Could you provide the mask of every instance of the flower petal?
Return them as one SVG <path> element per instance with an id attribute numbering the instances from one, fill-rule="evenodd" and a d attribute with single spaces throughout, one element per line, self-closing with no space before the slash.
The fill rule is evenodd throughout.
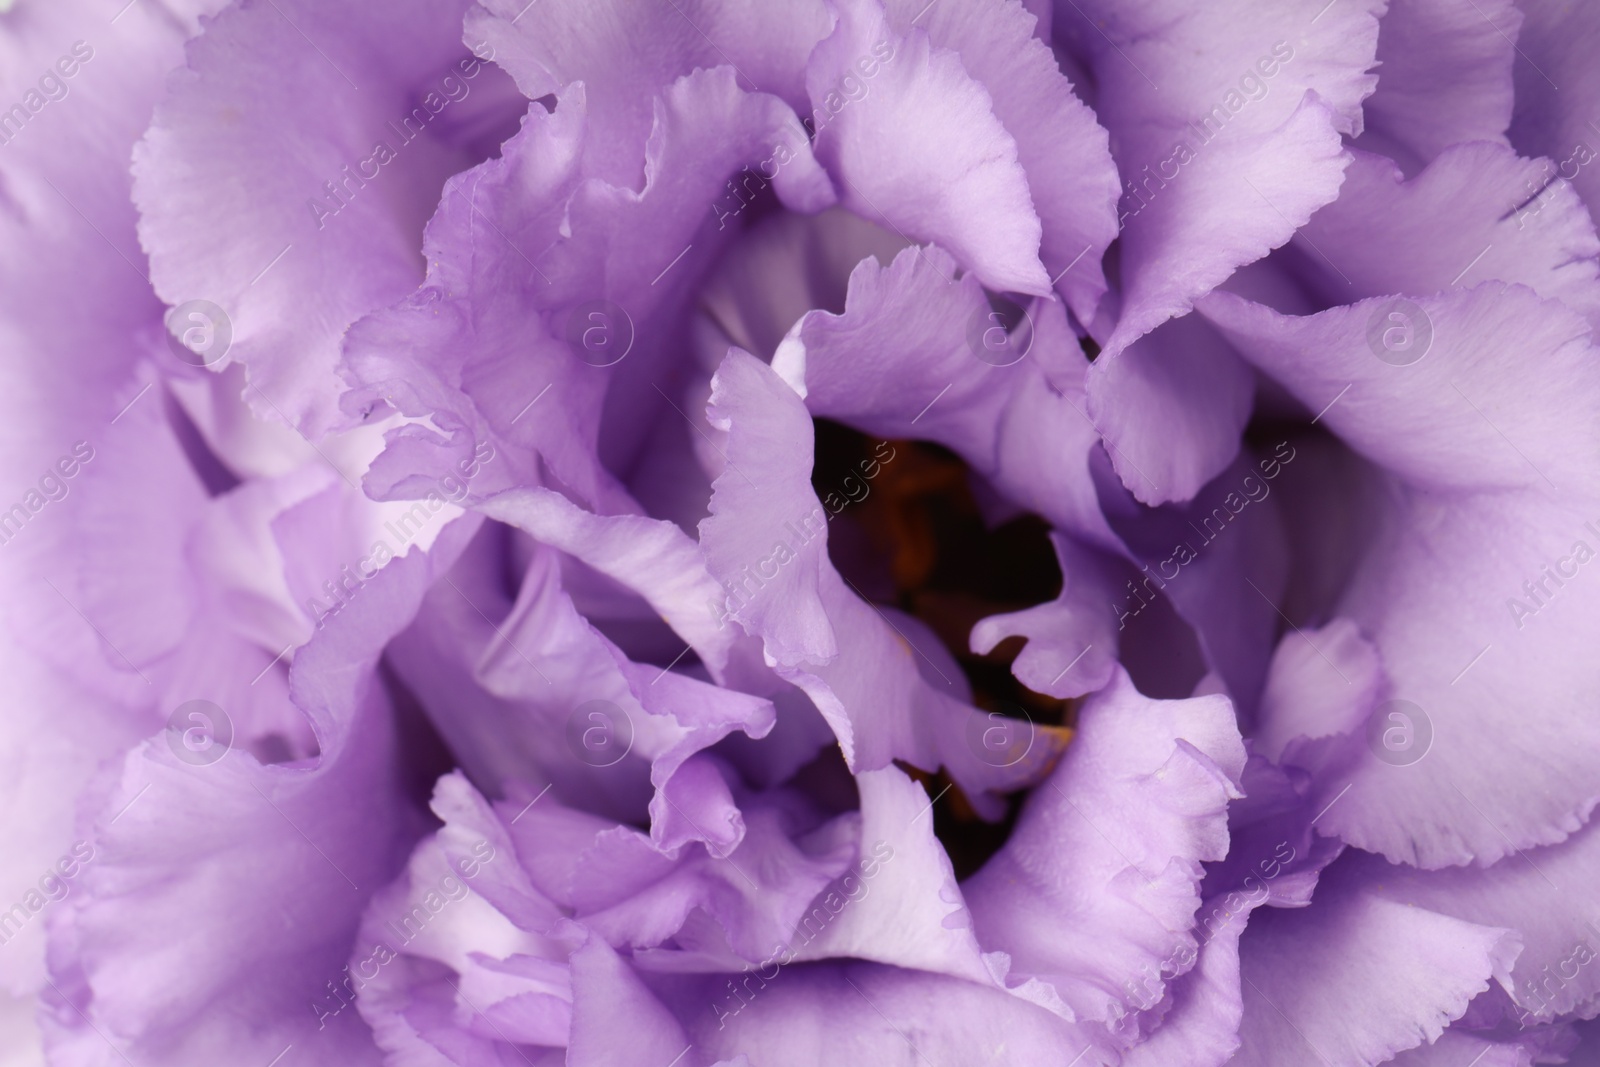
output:
<path id="1" fill-rule="evenodd" d="M 940 243 L 991 289 L 1039 294 L 1050 292 L 1050 279 L 1039 259 L 1042 227 L 1032 201 L 1017 142 L 998 118 L 991 94 L 967 72 L 958 53 L 932 44 L 926 32 L 915 28 L 902 35 L 889 24 L 877 0 L 839 0 L 836 30 L 811 53 L 806 82 L 812 102 L 818 156 L 843 187 L 841 201 L 851 210 L 914 239 Z"/>
<path id="2" fill-rule="evenodd" d="M 290 695 L 316 728 L 322 752 L 314 762 L 265 766 L 240 750 L 204 766 L 177 759 L 165 736 L 129 753 L 115 779 L 104 782 L 83 820 L 97 853 L 71 906 L 53 915 L 51 967 L 56 983 L 46 1019 L 52 1055 L 100 1056 L 104 1040 L 126 1054 L 195 1066 L 241 1056 L 268 1061 L 290 1043 L 303 1044 L 325 1064 L 377 1062 L 367 1027 L 349 1014 L 317 1043 L 313 1004 L 327 981 L 339 978 L 367 896 L 393 873 L 416 827 L 397 772 L 390 710 L 371 673 L 388 637 L 412 615 L 431 577 L 459 552 L 473 523 L 448 530 L 431 555 L 414 554 L 397 561 L 296 657 Z"/>
<path id="3" fill-rule="evenodd" d="M 794 956 L 799 961 L 845 956 L 949 975 L 983 984 L 997 984 L 984 960 L 946 852 L 933 833 L 931 809 L 927 794 L 896 767 L 859 774 L 856 780 L 862 796 L 862 859 L 859 871 L 852 870 L 841 887 L 849 901 L 812 942 L 810 926 L 802 926 L 809 938 Z"/>
<path id="4" fill-rule="evenodd" d="M 984 618 L 972 630 L 971 647 L 977 654 L 987 654 L 1008 636 L 1025 636 L 1029 641 L 1012 664 L 1012 673 L 1032 691 L 1060 698 L 1083 695 L 1103 688 L 1115 675 L 1120 631 L 1112 626 L 1114 612 L 1112 605 L 1119 594 L 1106 559 L 1058 534 L 1050 534 L 1063 577 L 1063 592 L 1053 601 L 1021 611 Z"/>
<path id="5" fill-rule="evenodd" d="M 1546 189 L 1549 161 L 1520 159 L 1506 146 L 1478 142 L 1448 147 L 1410 181 L 1403 180 L 1400 169 L 1387 159 L 1357 152 L 1338 200 L 1319 211 L 1302 232 L 1315 251 L 1303 257 L 1311 268 L 1304 272 L 1317 292 L 1331 304 L 1393 293 L 1428 294 L 1493 279 L 1526 285 L 1548 298 L 1559 299 L 1594 322 L 1600 321 L 1600 244 L 1592 221 L 1569 185 L 1558 182 Z"/>
<path id="6" fill-rule="evenodd" d="M 925 0 L 889 0 L 884 5 L 892 28 L 904 36 L 915 27 L 925 30 L 933 47 L 957 51 L 964 69 L 990 93 L 994 113 L 1016 141 L 1018 159 L 1027 174 L 1030 195 L 1042 225 L 1041 262 L 1080 320 L 1091 322 L 1107 286 L 1100 260 L 1117 233 L 1116 204 L 1121 188 L 1106 133 L 1087 106 L 1077 98 L 1047 44 L 1048 32 L 1035 36 L 1034 16 L 1015 0 L 1003 0 L 927 6 Z"/>
<path id="7" fill-rule="evenodd" d="M 708 572 L 695 542 L 673 523 L 638 515 L 599 516 L 586 511 L 551 490 L 533 488 L 507 492 L 478 506 L 484 513 L 521 528 L 537 540 L 562 550 L 640 594 L 675 630 L 718 678 L 741 651 L 735 648 L 741 637 L 720 618 L 725 593 Z"/>
<path id="8" fill-rule="evenodd" d="M 1318 781 L 1325 803 L 1347 786 L 1350 794 L 1323 817 L 1318 829 L 1396 861 L 1432 867 L 1469 862 L 1492 863 L 1518 848 L 1561 840 L 1581 823 L 1600 798 L 1594 783 L 1592 721 L 1574 701 L 1599 683 L 1587 657 L 1563 649 L 1595 632 L 1595 596 L 1582 581 L 1542 577 L 1541 566 L 1573 567 L 1595 549 L 1580 549 L 1600 496 L 1588 455 L 1600 448 L 1588 411 L 1600 396 L 1586 321 L 1525 289 L 1486 283 L 1471 290 L 1413 301 L 1412 323 L 1428 322 L 1432 344 L 1422 360 L 1400 367 L 1377 357 L 1368 329 L 1394 305 L 1374 299 L 1305 318 L 1283 316 L 1221 292 L 1206 298 L 1205 312 L 1248 359 L 1314 410 L 1328 406 L 1321 423 L 1387 474 L 1380 536 L 1360 562 L 1336 610 L 1358 624 L 1381 656 L 1395 698 L 1412 702 L 1405 715 L 1415 731 L 1433 721 L 1438 744 L 1394 763 L 1369 756 L 1352 737 L 1350 772 Z M 1517 730 L 1504 729 L 1505 708 L 1519 708 Z M 1498 768 L 1492 784 L 1480 774 L 1484 765 Z"/>
<path id="9" fill-rule="evenodd" d="M 1261 910 L 1256 913 L 1241 943 L 1244 1014 L 1241 1049 L 1231 1063 L 1243 1067 L 1301 1061 L 1332 1063 L 1380 1063 L 1403 1051 L 1438 1038 L 1449 1022 L 1461 1016 L 1471 998 L 1505 976 L 1518 947 L 1509 931 L 1476 925 L 1406 905 L 1330 874 L 1310 908 Z"/>
<path id="10" fill-rule="evenodd" d="M 377 489 L 386 496 L 407 479 L 439 478 L 474 445 L 493 444 L 519 463 L 495 489 L 557 481 L 598 512 L 637 510 L 612 472 L 629 470 L 648 446 L 657 419 L 674 417 L 657 382 L 678 357 L 688 312 L 680 295 L 738 232 L 726 219 L 743 211 L 745 200 L 725 186 L 747 161 L 783 159 L 771 177 L 749 175 L 750 195 L 771 185 L 787 207 L 814 212 L 833 203 L 834 193 L 794 114 L 779 98 L 738 88 L 735 71 L 725 66 L 688 73 L 645 101 L 652 118 L 640 182 L 616 184 L 593 176 L 582 150 L 605 133 L 604 120 L 581 83 L 563 91 L 552 114 L 531 105 L 522 132 L 506 144 L 504 155 L 453 179 L 426 236 L 430 273 L 421 290 L 356 327 L 350 338 L 349 370 L 362 386 L 344 401 L 349 414 L 364 416 L 384 402 L 439 429 L 412 424 L 392 434 L 398 448 Z M 553 480 L 520 460 L 529 446 L 537 450 Z"/>
<path id="11" fill-rule="evenodd" d="M 959 276 L 955 262 L 938 246 L 903 249 L 886 268 L 868 257 L 852 270 L 843 314 L 812 310 L 794 324 L 773 357 L 772 368 L 805 398 L 808 411 L 884 436 L 930 439 L 950 447 L 1010 497 L 1091 542 L 1110 548 L 1121 547 L 1103 517 L 1088 462 L 1097 440 L 1083 401 L 1083 378 L 1088 365 L 1058 303 L 1034 302 L 1028 322 L 1005 332 L 973 275 Z"/>
<path id="12" fill-rule="evenodd" d="M 1340 618 L 1317 630 L 1296 630 L 1282 636 L 1274 653 L 1259 710 L 1259 727 L 1253 734 L 1253 751 L 1275 761 L 1280 759 L 1287 744 L 1299 738 L 1318 738 L 1347 733 L 1364 724 L 1386 682 L 1376 649 L 1362 637 L 1354 622 Z"/>
<path id="13" fill-rule="evenodd" d="M 1593 166 L 1597 144 L 1589 104 L 1600 91 L 1600 76 L 1591 60 L 1596 43 L 1600 43 L 1600 20 L 1593 9 L 1557 0 L 1523 0 L 1516 5 L 1522 16 L 1521 30 L 1516 36 L 1521 62 L 1514 64 L 1515 106 L 1509 137 L 1519 152 L 1559 161 L 1558 172 L 1577 192 L 1592 213 L 1600 217 L 1600 169 Z M 1509 18 L 1502 17 L 1496 25 L 1509 28 Z"/>
<path id="14" fill-rule="evenodd" d="M 709 569 L 727 591 L 727 613 L 764 642 L 767 659 L 783 677 L 806 692 L 830 724 L 853 771 L 875 770 L 901 758 L 928 771 L 944 765 L 972 797 L 1037 777 L 1060 742 L 1048 731 L 1030 732 L 1023 750 L 1003 765 L 971 742 L 970 726 L 981 734 L 984 717 L 962 699 L 966 693 L 894 621 L 850 590 L 827 557 L 824 513 L 810 484 L 814 435 L 804 403 L 769 366 L 734 348 L 716 375 L 709 412 L 712 424 L 727 431 L 727 468 L 716 480 L 710 515 L 701 525 L 701 541 Z"/>
<path id="15" fill-rule="evenodd" d="M 1150 506 L 1191 500 L 1203 486 L 1225 470 L 1239 452 L 1241 434 L 1254 406 L 1255 382 L 1250 369 L 1200 316 L 1188 316 L 1161 326 L 1119 351 L 1102 353 L 1087 375 L 1088 411 L 1104 440 L 1118 477 L 1140 501 Z"/>
<path id="16" fill-rule="evenodd" d="M 574 951 L 571 958 L 574 996 L 572 1037 L 567 1063 L 574 1067 L 607 1067 L 619 1063 L 670 1063 L 692 1047 L 679 1023 L 638 977 L 626 960 L 618 956 L 600 937 L 590 936 Z"/>
<path id="17" fill-rule="evenodd" d="M 1060 18 L 1055 29 L 1090 66 L 1098 83 L 1097 114 L 1111 133 L 1114 155 L 1125 181 L 1121 268 L 1125 299 L 1116 326 L 1098 333 L 1112 356 L 1165 320 L 1187 313 L 1194 300 L 1226 279 L 1234 270 L 1284 243 L 1315 210 L 1335 197 L 1348 158 L 1339 136 L 1361 130 L 1360 103 L 1373 89 L 1380 2 L 1326 5 L 1320 0 L 1300 0 L 1265 10 L 1245 0 L 1194 7 L 1176 0 L 1141 0 L 1133 4 L 1095 0 Z"/>
<path id="18" fill-rule="evenodd" d="M 687 990 L 674 1000 L 674 1009 L 698 1047 L 713 1055 L 746 1054 L 764 1067 L 799 1067 L 824 1063 L 921 1063 L 929 1057 L 942 1064 L 978 1064 L 1001 1061 L 1021 1067 L 1059 1067 L 1090 1048 L 1073 1025 L 1018 997 L 956 978 L 868 963 L 845 963 L 783 969 L 734 1015 L 714 1017 L 705 1004 L 716 1001 L 719 989 Z"/>
<path id="19" fill-rule="evenodd" d="M 1200 899 L 1201 861 L 1221 859 L 1227 852 L 1227 804 L 1236 796 L 1245 758 L 1228 701 L 1215 695 L 1183 701 L 1154 701 L 1140 695 L 1120 670 L 1109 686 L 1092 696 L 1080 710 L 1076 736 L 1045 786 L 1034 793 L 1005 846 L 963 887 L 982 946 L 1009 954 L 1013 979 L 1038 978 L 1054 988 L 1074 1018 L 1099 1025 L 1096 1044 L 1109 1051 L 1132 1043 L 1126 1029 L 1131 989 L 1187 949 L 1191 965 L 1196 942 L 1191 928 Z"/>
<path id="20" fill-rule="evenodd" d="M 1479 1067 L 1531 1067 L 1535 1064 L 1553 1062 L 1544 1054 L 1551 1044 L 1519 1037 L 1508 1040 L 1501 1040 L 1463 1028 L 1449 1027 L 1433 1042 L 1404 1052 L 1386 1062 L 1397 1067 L 1451 1067 L 1464 1063 Z M 1562 1058 L 1562 1062 L 1578 1067 L 1579 1061 Z M 1559 1045 L 1553 1051 L 1560 1055 Z"/>
<path id="21" fill-rule="evenodd" d="M 221 358 L 248 364 L 250 406 L 261 418 L 285 420 L 316 438 L 333 425 L 342 384 L 336 373 L 341 336 L 353 321 L 406 295 L 420 279 L 419 238 L 446 176 L 482 158 L 468 117 L 509 99 L 509 84 L 460 45 L 461 0 L 440 4 L 415 2 L 380 13 L 349 2 L 313 4 L 287 0 L 282 6 L 232 7 L 217 16 L 189 50 L 190 66 L 178 76 L 135 155 L 135 198 L 156 292 L 173 305 L 201 298 L 220 306 L 232 323 L 232 346 Z"/>
<path id="22" fill-rule="evenodd" d="M 1522 17 L 1512 0 L 1397 0 L 1390 4 L 1380 20 L 1377 56 L 1380 73 L 1377 89 L 1364 104 L 1366 140 L 1410 164 L 1427 164 L 1452 145 L 1473 140 L 1505 144 L 1513 106 L 1512 75 Z"/>
<path id="23" fill-rule="evenodd" d="M 1361 856 L 1351 861 L 1363 878 L 1384 887 L 1384 892 L 1399 902 L 1473 923 L 1516 930 L 1524 947 L 1511 968 L 1508 989 L 1520 1027 L 1567 1015 L 1600 996 L 1600 967 L 1592 966 L 1600 949 L 1600 914 L 1568 897 L 1559 887 L 1592 884 L 1600 864 L 1600 835 L 1592 823 L 1559 844 L 1530 850 L 1484 869 L 1471 868 L 1424 871 L 1391 865 L 1374 856 Z"/>

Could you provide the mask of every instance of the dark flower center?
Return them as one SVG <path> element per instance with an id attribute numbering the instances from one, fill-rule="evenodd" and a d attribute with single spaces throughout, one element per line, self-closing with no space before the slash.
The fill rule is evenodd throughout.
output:
<path id="1" fill-rule="evenodd" d="M 1063 580 L 1048 538 L 1048 525 L 1036 515 L 1022 514 L 991 524 L 985 521 L 969 468 L 956 454 L 936 444 L 906 440 L 881 441 L 827 419 L 816 419 L 813 487 L 829 516 L 829 553 L 838 571 L 872 601 L 895 606 L 926 624 L 955 658 L 972 689 L 974 703 L 983 710 L 1030 720 L 1038 727 L 1071 727 L 1074 703 L 1037 693 L 1019 683 L 1010 667 L 1025 642 L 1010 637 L 987 655 L 972 654 L 967 643 L 972 627 L 985 616 L 1021 610 L 1057 597 Z M 950 855 L 958 878 L 972 873 L 1005 842 L 1021 799 L 1014 796 L 1007 816 L 999 824 L 980 821 L 959 788 L 942 772 L 934 776 L 901 764 L 938 799 L 934 807 L 934 829 Z"/>

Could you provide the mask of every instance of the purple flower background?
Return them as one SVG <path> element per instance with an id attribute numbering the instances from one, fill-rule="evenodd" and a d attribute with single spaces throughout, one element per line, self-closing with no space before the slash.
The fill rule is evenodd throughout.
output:
<path id="1" fill-rule="evenodd" d="M 7 681 L 0 785 L 0 1066 L 778 1067 L 806 1064 L 1515 1067 L 1600 1064 L 1600 564 L 1600 65 L 1600 6 L 1569 0 L 343 0 L 0 0 L 0 670 Z"/>

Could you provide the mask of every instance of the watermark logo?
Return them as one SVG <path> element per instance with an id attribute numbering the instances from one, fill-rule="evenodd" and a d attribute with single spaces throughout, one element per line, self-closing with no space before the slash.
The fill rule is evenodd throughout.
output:
<path id="1" fill-rule="evenodd" d="M 7 108 L 0 104 L 0 145 L 8 144 L 19 135 L 24 127 L 48 105 L 64 101 L 70 94 L 70 80 L 95 56 L 94 48 L 82 39 L 74 42 L 69 52 L 61 55 L 52 67 L 47 67 L 37 80 L 36 86 L 30 86 L 20 99 Z M 0 14 L 11 6 L 9 0 L 4 0 L 0 5 Z"/>
<path id="2" fill-rule="evenodd" d="M 1528 618 L 1536 615 L 1558 597 L 1568 582 L 1578 577 L 1583 566 L 1595 557 L 1595 551 L 1586 541 L 1579 539 L 1574 542 L 1568 554 L 1543 565 L 1538 576 L 1523 583 L 1521 590 L 1526 599 L 1514 597 L 1506 599 L 1507 606 L 1518 630 L 1523 629 Z M 1600 539 L 1600 528 L 1592 521 L 1586 523 L 1584 529 Z"/>
<path id="3" fill-rule="evenodd" d="M 1546 963 L 1535 972 L 1532 965 L 1536 961 L 1518 960 L 1518 971 L 1533 975 L 1522 979 L 1520 992 L 1515 996 L 1519 1032 L 1560 1012 L 1560 1002 L 1575 995 L 1570 992 L 1564 999 L 1562 992 L 1569 984 L 1577 979 L 1581 971 L 1596 959 L 1596 937 L 1600 930 L 1593 920 L 1585 919 L 1584 924 L 1590 931 L 1574 942 L 1570 950 L 1554 963 Z"/>
<path id="4" fill-rule="evenodd" d="M 382 968 L 400 957 L 402 949 L 429 930 L 433 918 L 452 905 L 465 899 L 473 891 L 467 883 L 478 876 L 484 867 L 496 859 L 496 851 L 489 839 L 480 839 L 469 852 L 450 856 L 448 862 L 451 871 L 434 882 L 419 885 L 413 877 L 409 898 L 375 930 L 368 928 L 363 932 L 380 934 L 382 938 L 373 941 L 371 950 L 365 957 L 346 965 L 340 975 L 325 982 L 326 994 L 309 1005 L 317 1018 L 319 1031 L 326 1028 L 328 1019 L 340 1015 L 345 1008 L 355 1005 L 360 993 L 377 978 Z"/>
<path id="5" fill-rule="evenodd" d="M 306 203 L 317 229 L 324 230 L 328 219 L 352 204 L 358 193 L 381 176 L 384 170 L 398 158 L 408 145 L 429 132 L 447 143 L 451 136 L 432 125 L 447 108 L 464 101 L 471 93 L 471 82 L 494 57 L 493 47 L 486 42 L 473 47 L 471 55 L 458 60 L 448 74 L 410 102 L 411 110 L 397 121 L 391 119 L 386 122 L 383 136 L 374 142 L 371 154 L 353 164 L 345 163 L 335 177 L 323 183 L 321 198 L 309 198 Z M 467 198 L 467 194 L 455 189 L 456 195 Z"/>
<path id="6" fill-rule="evenodd" d="M 74 843 L 69 853 L 63 854 L 53 867 L 47 867 L 37 882 L 37 889 L 30 886 L 14 904 L 6 909 L 0 902 L 0 945 L 7 944 L 22 932 L 33 916 L 70 895 L 72 881 L 95 856 L 94 846 L 88 842 L 80 840 Z"/>
<path id="7" fill-rule="evenodd" d="M 995 367 L 1007 367 L 1017 363 L 1028 355 L 1034 340 L 1034 324 L 1026 308 L 1000 297 L 1001 307 L 984 306 L 974 311 L 968 320 L 966 332 L 968 346 L 980 361 Z"/>
<path id="8" fill-rule="evenodd" d="M 1129 619 L 1135 618 L 1165 590 L 1166 585 L 1184 573 L 1183 569 L 1200 557 L 1201 552 L 1219 537 L 1232 521 L 1253 504 L 1262 502 L 1271 494 L 1270 484 L 1298 454 L 1286 440 L 1276 446 L 1272 456 L 1257 461 L 1259 476 L 1254 472 L 1245 476 L 1206 513 L 1198 498 L 1190 507 L 1188 526 L 1197 536 L 1193 542 L 1186 539 L 1175 543 L 1172 554 L 1163 559 L 1146 561 L 1140 564 L 1141 580 L 1127 580 L 1128 595 L 1123 606 L 1112 603 L 1112 610 L 1117 614 L 1119 631 L 1125 628 Z M 1216 490 L 1223 486 L 1215 483 L 1205 491 L 1208 500 L 1216 500 Z"/>
<path id="9" fill-rule="evenodd" d="M 783 567 L 801 557 L 802 549 L 824 533 L 831 516 L 826 516 L 821 508 L 815 508 L 797 520 L 785 523 L 784 528 L 790 539 L 775 539 L 772 550 L 768 555 L 744 567 L 738 572 L 721 579 L 720 583 L 726 595 L 720 607 L 714 600 L 707 603 L 708 607 L 720 630 L 727 625 L 727 620 L 747 606 L 776 579 Z"/>
<path id="10" fill-rule="evenodd" d="M 206 766 L 217 762 L 230 750 L 234 737 L 233 725 L 227 713 L 218 705 L 208 700 L 198 699 L 185 702 L 172 713 L 167 722 L 166 739 L 169 747 L 179 760 L 195 766 Z"/>
<path id="11" fill-rule="evenodd" d="M 608 300 L 594 300 L 578 305 L 568 315 L 564 329 L 564 337 L 573 354 L 591 367 L 608 367 L 620 362 L 630 351 L 635 339 L 635 329 L 631 317 L 620 305 Z"/>
<path id="12" fill-rule="evenodd" d="M 592 767 L 601 768 L 613 766 L 628 755 L 634 740 L 634 730 L 631 718 L 624 709 L 607 700 L 597 699 L 578 705 L 568 716 L 565 732 L 568 745 L 580 761 Z"/>
<path id="13" fill-rule="evenodd" d="M 1409 766 L 1421 760 L 1431 747 L 1433 736 L 1431 720 L 1417 704 L 1408 700 L 1396 699 L 1382 703 L 1369 718 L 1366 731 L 1368 747 L 1379 760 L 1392 766 Z"/>
<path id="14" fill-rule="evenodd" d="M 95 457 L 94 448 L 86 441 L 81 440 L 74 443 L 71 454 L 60 456 L 54 465 L 45 469 L 37 483 L 37 487 L 28 489 L 19 500 L 8 508 L 0 503 L 0 545 L 7 544 L 18 535 L 31 519 L 50 503 L 64 500 L 70 492 L 70 480 Z"/>
<path id="15" fill-rule="evenodd" d="M 1421 360 L 1431 348 L 1433 333 L 1432 321 L 1423 308 L 1412 301 L 1396 297 L 1375 309 L 1368 321 L 1367 340 L 1369 348 L 1382 361 L 1396 367 L 1409 366 Z"/>
<path id="16" fill-rule="evenodd" d="M 232 335 L 231 320 L 221 307 L 209 300 L 197 299 L 187 301 L 172 308 L 165 319 L 169 348 L 179 360 L 196 367 L 209 367 L 223 358 L 231 345 Z"/>
<path id="17" fill-rule="evenodd" d="M 1526 180 L 1518 203 L 1512 205 L 1511 210 L 1515 212 L 1518 230 L 1526 229 L 1527 218 L 1536 216 L 1555 199 L 1560 188 L 1559 182 L 1563 181 L 1569 185 L 1577 176 L 1580 170 L 1596 158 L 1596 153 L 1583 142 L 1576 142 L 1570 155 L 1558 165 L 1547 160 L 1539 173 Z"/>
<path id="18" fill-rule="evenodd" d="M 780 976 L 781 970 L 799 957 L 795 942 L 804 949 L 826 932 L 838 915 L 851 905 L 859 903 L 869 895 L 872 881 L 895 856 L 894 848 L 884 840 L 875 841 L 869 854 L 863 847 L 859 860 L 811 902 L 811 910 L 802 917 L 794 932 L 794 940 L 774 945 L 773 953 L 754 967 L 747 964 L 741 973 L 727 981 L 725 993 L 710 1008 L 721 1030 L 763 991 Z"/>
<path id="19" fill-rule="evenodd" d="M 443 476 L 405 512 L 383 523 L 382 529 L 394 539 L 383 537 L 374 540 L 367 555 L 354 562 L 342 565 L 337 576 L 321 583 L 327 604 L 316 594 L 308 596 L 305 603 L 308 615 L 319 629 L 353 600 L 390 560 L 404 554 L 406 546 L 412 543 L 448 504 L 461 506 L 471 493 L 470 483 L 497 454 L 491 440 L 477 444 L 472 454 L 456 462 L 455 472 Z"/>
<path id="20" fill-rule="evenodd" d="M 1014 766 L 1026 757 L 1034 744 L 1036 729 L 1026 711 L 1018 705 L 1008 703 L 1005 707 L 1016 715 L 1008 715 L 997 711 L 981 716 L 969 716 L 965 733 L 965 740 L 970 751 L 982 762 L 992 767 L 1003 768 Z"/>
<path id="21" fill-rule="evenodd" d="M 1146 165 L 1125 181 L 1122 202 L 1127 208 L 1119 214 L 1118 229 L 1122 229 L 1129 219 L 1137 215 L 1147 206 L 1212 142 L 1221 136 L 1234 117 L 1269 96 L 1271 79 L 1296 57 L 1289 41 L 1279 40 L 1251 66 L 1247 66 L 1237 80 L 1237 87 L 1229 89 L 1221 99 L 1196 120 L 1188 121 L 1166 157 Z"/>

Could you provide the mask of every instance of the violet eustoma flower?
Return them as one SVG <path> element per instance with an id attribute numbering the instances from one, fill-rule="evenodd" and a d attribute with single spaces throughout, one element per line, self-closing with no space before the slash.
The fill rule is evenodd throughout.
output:
<path id="1" fill-rule="evenodd" d="M 1122 0 L 476 0 L 139 0 L 122 7 L 12 0 L 0 10 L 0 455 L 0 565 L 8 700 L 0 943 L 8 1064 L 735 1067 L 873 1063 L 1194 1066 L 1600 1064 L 1600 845 L 1591 820 L 1600 795 L 1600 568 L 1600 243 L 1598 10 L 1547 0 Z"/>

